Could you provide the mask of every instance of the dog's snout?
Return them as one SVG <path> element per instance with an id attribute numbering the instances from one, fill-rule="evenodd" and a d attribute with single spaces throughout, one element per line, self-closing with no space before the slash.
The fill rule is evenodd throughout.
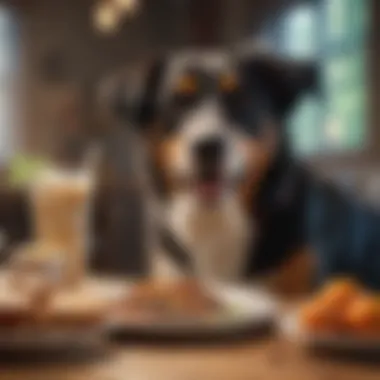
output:
<path id="1" fill-rule="evenodd" d="M 223 139 L 216 137 L 211 137 L 200 141 L 195 144 L 194 149 L 196 155 L 200 160 L 205 161 L 214 160 L 218 160 L 223 154 L 225 146 Z"/>

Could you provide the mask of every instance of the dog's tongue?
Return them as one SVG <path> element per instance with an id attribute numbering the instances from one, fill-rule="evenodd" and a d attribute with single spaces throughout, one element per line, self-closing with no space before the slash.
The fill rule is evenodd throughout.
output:
<path id="1" fill-rule="evenodd" d="M 220 183 L 217 181 L 203 181 L 198 184 L 198 190 L 199 194 L 203 199 L 208 200 L 214 200 L 219 197 L 221 189 Z"/>

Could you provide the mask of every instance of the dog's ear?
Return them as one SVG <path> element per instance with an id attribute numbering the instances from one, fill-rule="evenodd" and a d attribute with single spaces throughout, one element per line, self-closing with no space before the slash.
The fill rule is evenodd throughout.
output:
<path id="1" fill-rule="evenodd" d="M 112 77 L 101 89 L 102 103 L 106 105 L 107 110 L 113 119 L 121 123 L 132 125 L 140 129 L 145 129 L 154 122 L 157 116 L 157 102 L 166 65 L 164 60 L 156 60 L 147 64 L 134 67 L 130 67 L 126 70 Z"/>
<path id="2" fill-rule="evenodd" d="M 266 53 L 243 55 L 239 60 L 241 70 L 245 82 L 253 88 L 258 88 L 260 92 L 267 95 L 275 112 L 280 116 L 285 116 L 293 107 L 301 96 L 307 93 L 318 93 L 319 81 L 319 71 L 316 63 L 309 61 L 300 61 L 285 59 Z"/>

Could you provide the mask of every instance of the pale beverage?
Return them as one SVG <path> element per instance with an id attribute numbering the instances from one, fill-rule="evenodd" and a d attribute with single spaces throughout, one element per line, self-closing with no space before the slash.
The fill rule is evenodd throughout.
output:
<path id="1" fill-rule="evenodd" d="M 90 233 L 89 228 L 90 204 L 93 187 L 92 177 L 85 171 L 67 171 L 57 170 L 44 173 L 32 186 L 31 193 L 32 221 L 36 240 L 57 247 L 64 257 L 66 281 L 70 284 L 75 284 L 83 278 L 86 270 L 88 256 Z"/>

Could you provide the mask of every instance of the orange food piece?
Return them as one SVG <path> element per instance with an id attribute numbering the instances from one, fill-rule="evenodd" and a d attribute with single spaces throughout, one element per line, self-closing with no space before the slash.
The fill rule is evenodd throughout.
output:
<path id="1" fill-rule="evenodd" d="M 375 298 L 368 295 L 364 295 L 354 300 L 348 308 L 346 314 L 346 320 L 352 332 L 355 333 L 367 335 L 380 334 L 380 304 Z"/>
<path id="2" fill-rule="evenodd" d="M 330 331 L 339 332 L 347 329 L 346 314 L 346 310 L 357 297 L 359 293 L 359 287 L 355 282 L 349 279 L 339 279 L 327 284 L 320 294 L 306 306 L 304 308 L 301 312 L 301 323 L 310 330 L 315 331 Z"/>
<path id="3" fill-rule="evenodd" d="M 347 279 L 339 279 L 327 285 L 322 292 L 321 298 L 321 302 L 325 303 L 326 305 L 330 305 L 336 309 L 346 305 L 350 301 L 354 299 L 360 291 L 359 287 L 353 280 Z"/>
<path id="4" fill-rule="evenodd" d="M 317 302 L 311 302 L 303 307 L 300 314 L 300 318 L 301 324 L 309 330 L 314 331 L 330 331 L 334 329 L 333 321 L 329 320 L 323 307 Z"/>
<path id="5" fill-rule="evenodd" d="M 307 330 L 316 332 L 345 333 L 346 335 L 371 337 L 379 339 L 380 335 L 380 298 L 365 292 L 354 280 L 342 278 L 336 279 L 329 283 L 321 290 L 317 296 L 302 308 L 300 315 L 300 322 Z"/>

